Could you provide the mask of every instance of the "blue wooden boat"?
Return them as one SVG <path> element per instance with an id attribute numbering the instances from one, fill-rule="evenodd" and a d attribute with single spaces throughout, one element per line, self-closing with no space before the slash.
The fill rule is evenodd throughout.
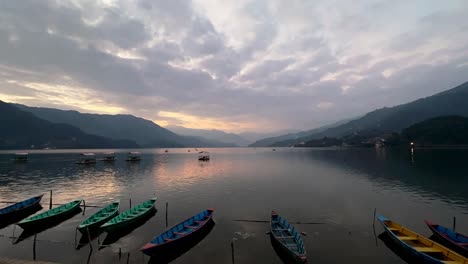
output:
<path id="1" fill-rule="evenodd" d="M 303 263 L 307 262 L 306 252 L 302 238 L 292 225 L 274 211 L 271 211 L 271 219 L 270 223 L 271 227 L 271 235 L 273 239 L 279 246 L 282 251 L 288 255 L 294 260 L 299 263 Z"/>
<path id="2" fill-rule="evenodd" d="M 153 238 L 150 242 L 143 246 L 140 250 L 146 254 L 150 256 L 154 256 L 160 252 L 167 250 L 172 246 L 176 247 L 181 243 L 185 242 L 193 236 L 205 229 L 212 220 L 214 209 L 207 209 L 191 217 L 168 230 L 161 234 Z"/>
<path id="3" fill-rule="evenodd" d="M 15 214 L 19 214 L 30 209 L 35 207 L 39 205 L 41 200 L 43 196 L 43 193 L 42 195 L 36 196 L 14 204 L 1 209 L 0 210 L 0 216 L 1 218 L 14 216 Z"/>
<path id="4" fill-rule="evenodd" d="M 433 241 L 390 220 L 378 214 L 377 218 L 393 242 L 412 257 L 424 263 L 439 264 L 468 264 L 468 259 L 467 259 L 455 252 Z"/>
<path id="5" fill-rule="evenodd" d="M 437 224 L 433 224 L 432 222 L 425 220 L 425 222 L 436 238 L 440 240 L 444 244 L 468 258 L 468 237 L 459 233 L 454 232 L 454 231 L 443 226 Z"/>

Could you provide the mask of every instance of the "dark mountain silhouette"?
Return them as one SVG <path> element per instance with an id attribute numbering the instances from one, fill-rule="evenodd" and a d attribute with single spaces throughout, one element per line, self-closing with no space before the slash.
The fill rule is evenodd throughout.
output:
<path id="1" fill-rule="evenodd" d="M 0 129 L 0 149 L 11 149 L 50 148 L 134 148 L 139 147 L 134 141 L 126 140 L 112 140 L 104 137 L 87 134 L 78 128 L 67 124 L 53 123 L 37 117 L 30 113 L 22 110 L 11 104 L 0 101 L 0 122 L 2 125 L 2 129 Z"/>
<path id="2" fill-rule="evenodd" d="M 451 115 L 468 116 L 468 81 L 454 88 L 437 94 L 408 103 L 392 107 L 386 107 L 368 113 L 362 117 L 348 122 L 344 124 L 317 132 L 311 133 L 306 136 L 297 138 L 290 140 L 276 141 L 268 146 L 288 146 L 315 139 L 319 139 L 325 137 L 330 137 L 339 138 L 348 135 L 372 132 L 381 134 L 395 132 L 400 132 L 405 128 L 417 123 L 434 117 Z"/>
<path id="3" fill-rule="evenodd" d="M 407 128 L 402 131 L 402 136 L 409 141 L 414 142 L 418 146 L 443 145 L 468 145 L 468 118 L 459 116 L 443 116 L 426 120 L 413 125 Z"/>
<path id="4" fill-rule="evenodd" d="M 16 105 L 20 108 L 48 121 L 56 123 L 66 123 L 77 127 L 87 133 L 98 135 L 114 139 L 129 139 L 137 142 L 140 146 L 149 148 L 154 147 L 222 147 L 231 145 L 216 141 L 204 140 L 194 137 L 187 137 L 176 134 L 158 125 L 152 121 L 130 115 L 108 115 L 81 113 L 77 111 L 69 110 L 62 110 L 50 108 L 29 107 L 24 105 Z"/>

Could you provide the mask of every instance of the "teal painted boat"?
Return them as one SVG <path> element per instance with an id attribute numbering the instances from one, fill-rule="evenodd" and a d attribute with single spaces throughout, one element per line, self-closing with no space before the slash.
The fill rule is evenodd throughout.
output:
<path id="1" fill-rule="evenodd" d="M 47 225 L 48 223 L 67 216 L 73 212 L 78 209 L 83 199 L 78 199 L 73 201 L 52 209 L 25 219 L 19 222 L 18 225 L 24 229 L 41 226 L 42 225 Z"/>
<path id="2" fill-rule="evenodd" d="M 97 212 L 89 217 L 85 220 L 78 226 L 78 230 L 82 233 L 84 234 L 89 230 L 94 230 L 116 216 L 119 212 L 119 207 L 120 201 L 116 201 L 109 204 L 102 209 Z"/>
<path id="3" fill-rule="evenodd" d="M 152 209 L 154 209 L 154 205 L 158 197 L 153 198 L 135 206 L 123 212 L 110 220 L 100 227 L 105 231 L 108 232 L 114 231 L 118 229 L 129 225 L 142 218 L 151 212 Z"/>

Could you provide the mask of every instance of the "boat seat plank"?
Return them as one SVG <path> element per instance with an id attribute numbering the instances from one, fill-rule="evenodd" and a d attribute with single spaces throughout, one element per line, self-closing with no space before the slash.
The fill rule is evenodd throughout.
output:
<path id="1" fill-rule="evenodd" d="M 442 261 L 442 263 L 447 264 L 458 264 L 461 262 L 455 261 Z"/>
<path id="2" fill-rule="evenodd" d="M 194 229 L 198 228 L 198 226 L 186 225 L 185 227 L 189 228 Z"/>
<path id="3" fill-rule="evenodd" d="M 414 247 L 415 250 L 422 252 L 444 252 L 441 250 L 436 248 L 430 247 Z"/>
<path id="4" fill-rule="evenodd" d="M 164 237 L 164 241 L 168 242 L 173 240 L 175 239 L 165 238 Z"/>
<path id="5" fill-rule="evenodd" d="M 407 236 L 399 236 L 397 237 L 401 240 L 408 240 L 406 241 L 413 240 L 418 240 L 418 239 L 417 237 Z"/>
<path id="6" fill-rule="evenodd" d="M 387 228 L 391 231 L 398 231 L 399 229 L 391 227 L 389 227 Z"/>
<path id="7" fill-rule="evenodd" d="M 272 230 L 276 231 L 290 231 L 290 229 L 286 229 L 285 229 L 276 228 Z"/>
<path id="8" fill-rule="evenodd" d="M 179 235 L 184 235 L 187 233 L 179 232 L 173 232 L 174 234 Z"/>
<path id="9" fill-rule="evenodd" d="M 199 224 L 204 222 L 205 221 L 201 221 L 195 220 L 194 222 Z"/>
<path id="10" fill-rule="evenodd" d="M 283 239 L 290 238 L 294 238 L 294 236 L 279 236 L 276 238 Z"/>

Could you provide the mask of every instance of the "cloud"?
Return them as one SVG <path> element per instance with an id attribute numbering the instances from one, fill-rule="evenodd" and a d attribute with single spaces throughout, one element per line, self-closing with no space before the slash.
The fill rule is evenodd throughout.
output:
<path id="1" fill-rule="evenodd" d="M 437 1 L 362 1 L 358 3 L 343 1 L 280 1 L 252 0 L 230 1 L 197 0 L 152 1 L 148 0 L 80 1 L 5 1 L 0 7 L 0 99 L 33 105 L 102 113 L 129 113 L 170 125 L 178 124 L 194 127 L 220 127 L 231 131 L 250 130 L 265 131 L 286 128 L 308 129 L 361 114 L 374 109 L 406 102 L 451 88 L 465 81 L 468 71 L 468 20 L 464 19 L 468 6 L 464 1 L 445 3 Z"/>

